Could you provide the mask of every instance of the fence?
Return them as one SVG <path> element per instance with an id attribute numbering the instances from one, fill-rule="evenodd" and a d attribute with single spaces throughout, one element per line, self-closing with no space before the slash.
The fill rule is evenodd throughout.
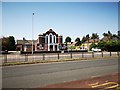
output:
<path id="1" fill-rule="evenodd" d="M 50 60 L 58 60 L 73 59 L 88 58 L 104 57 L 110 57 L 112 56 L 117 57 L 119 56 L 119 52 L 76 52 L 78 53 L 74 52 L 70 52 L 68 53 L 49 53 L 35 54 L 31 55 L 33 54 L 4 54 L 0 56 L 0 61 L 1 63 L 16 62 L 31 62 L 35 61 Z"/>

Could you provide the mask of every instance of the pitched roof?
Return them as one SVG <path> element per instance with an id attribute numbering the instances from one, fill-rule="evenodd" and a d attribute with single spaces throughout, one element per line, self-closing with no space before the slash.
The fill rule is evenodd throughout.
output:
<path id="1" fill-rule="evenodd" d="M 43 33 L 43 37 L 44 36 L 47 34 L 53 33 L 52 34 L 57 36 L 59 35 L 55 33 L 57 32 L 53 31 L 53 29 L 49 29 L 46 33 Z M 38 35 L 41 36 L 41 34 Z"/>
<path id="2" fill-rule="evenodd" d="M 91 39 L 90 38 L 89 43 L 93 43 L 95 40 L 95 42 L 99 42 L 101 40 L 97 39 Z M 88 43 L 88 41 L 85 41 L 85 43 Z"/>
<path id="3" fill-rule="evenodd" d="M 17 44 L 23 44 L 21 45 L 28 44 L 32 44 L 32 41 L 33 40 L 17 40 Z M 37 40 L 34 40 L 33 42 L 35 43 Z"/>

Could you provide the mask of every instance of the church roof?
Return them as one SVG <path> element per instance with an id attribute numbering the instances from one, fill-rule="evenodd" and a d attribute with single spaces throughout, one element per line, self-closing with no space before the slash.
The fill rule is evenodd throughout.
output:
<path id="1" fill-rule="evenodd" d="M 51 33 L 54 35 L 58 36 L 59 35 L 55 33 L 57 32 L 53 31 L 53 29 L 49 29 L 46 33 L 43 33 L 43 35 L 44 37 L 47 33 L 49 35 Z M 38 35 L 41 36 L 41 35 L 42 34 Z"/>

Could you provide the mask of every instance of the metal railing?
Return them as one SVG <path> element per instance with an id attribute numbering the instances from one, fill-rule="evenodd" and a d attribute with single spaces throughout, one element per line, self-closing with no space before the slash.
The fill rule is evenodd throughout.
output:
<path id="1" fill-rule="evenodd" d="M 119 52 L 71 52 L 67 53 L 49 53 L 35 54 L 31 55 L 33 54 L 4 54 L 0 55 L 0 61 L 1 63 L 16 62 L 31 62 L 35 61 L 50 60 L 59 60 L 74 59 L 79 59 L 83 58 L 81 59 L 88 58 L 96 58 L 101 57 L 99 58 L 108 57 L 113 57 L 111 56 L 115 57 L 119 57 L 120 53 L 119 55 Z"/>

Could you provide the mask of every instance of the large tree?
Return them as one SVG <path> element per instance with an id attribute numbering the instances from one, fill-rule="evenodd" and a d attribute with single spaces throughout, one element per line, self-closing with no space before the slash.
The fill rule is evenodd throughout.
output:
<path id="1" fill-rule="evenodd" d="M 99 35 L 96 33 L 92 33 L 92 35 L 91 39 L 93 39 L 94 40 L 94 44 L 96 39 L 99 39 Z"/>
<path id="2" fill-rule="evenodd" d="M 103 36 L 107 38 L 108 41 L 112 40 L 113 35 L 112 34 L 109 30 L 108 33 L 103 33 Z"/>
<path id="3" fill-rule="evenodd" d="M 84 35 L 81 42 L 83 43 L 88 40 L 86 38 Z"/>
<path id="4" fill-rule="evenodd" d="M 86 36 L 86 41 L 89 43 L 90 38 L 88 33 Z"/>
<path id="5" fill-rule="evenodd" d="M 75 40 L 76 43 L 77 41 L 76 46 L 79 46 L 81 43 L 80 38 L 78 36 Z"/>
<path id="6" fill-rule="evenodd" d="M 67 36 L 65 40 L 66 44 L 68 42 L 71 42 L 71 37 Z"/>
<path id="7" fill-rule="evenodd" d="M 15 44 L 15 40 L 13 36 L 8 36 L 10 37 L 5 37 L 1 38 L 2 42 L 2 50 L 14 51 L 16 47 Z"/>
<path id="8" fill-rule="evenodd" d="M 15 38 L 13 36 L 9 36 L 8 39 L 9 39 L 9 43 L 10 47 L 9 45 L 9 50 L 14 51 L 16 49 L 15 44 Z"/>
<path id="9" fill-rule="evenodd" d="M 8 37 L 3 37 L 2 39 L 1 37 L 2 43 L 2 50 L 5 51 L 3 50 L 8 50 L 9 46 L 9 41 Z"/>

